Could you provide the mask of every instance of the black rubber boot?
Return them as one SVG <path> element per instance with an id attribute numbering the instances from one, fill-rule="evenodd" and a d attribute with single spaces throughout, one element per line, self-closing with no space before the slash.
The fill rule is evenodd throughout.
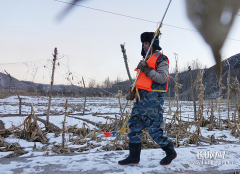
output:
<path id="1" fill-rule="evenodd" d="M 174 151 L 174 147 L 171 141 L 168 143 L 169 144 L 161 148 L 166 152 L 166 156 L 160 161 L 160 165 L 167 165 L 171 163 L 173 159 L 175 159 L 177 156 L 177 154 L 175 150 Z"/>
<path id="2" fill-rule="evenodd" d="M 126 159 L 119 161 L 118 160 L 118 164 L 123 165 L 134 164 L 138 164 L 140 160 L 141 147 L 141 143 L 129 143 L 129 152 L 130 152 L 128 157 Z"/>

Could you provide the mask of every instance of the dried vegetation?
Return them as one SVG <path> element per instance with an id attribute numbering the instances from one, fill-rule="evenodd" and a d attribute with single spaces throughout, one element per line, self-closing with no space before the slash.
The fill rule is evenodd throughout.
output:
<path id="1" fill-rule="evenodd" d="M 10 129 L 5 129 L 4 124 L 0 119 L 0 152 L 14 151 L 6 157 L 12 157 L 22 155 L 28 152 L 21 147 L 19 143 L 8 143 L 3 140 L 10 135 L 20 139 L 24 139 L 30 142 L 41 142 L 45 146 L 36 148 L 36 143 L 33 147 L 33 151 L 45 152 L 46 156 L 50 152 L 62 154 L 77 152 L 87 152 L 94 148 L 96 151 L 105 150 L 103 151 L 128 150 L 128 140 L 127 133 L 130 131 L 126 124 L 130 114 L 127 110 L 123 115 L 123 117 L 119 125 L 118 130 L 123 129 L 127 131 L 121 133 L 121 135 L 115 138 L 107 138 L 103 135 L 102 131 L 110 132 L 114 130 L 120 117 L 120 114 L 115 114 L 115 118 L 106 117 L 106 123 L 95 123 L 86 119 L 82 118 L 83 122 L 82 127 L 78 127 L 77 124 L 65 127 L 66 117 L 72 117 L 78 119 L 78 117 L 69 116 L 67 112 L 68 105 L 66 100 L 65 109 L 65 117 L 62 123 L 62 127 L 61 129 L 51 123 L 47 125 L 45 120 L 39 118 L 35 115 L 33 105 L 31 105 L 31 113 L 24 121 L 21 125 L 17 126 L 12 125 Z M 225 140 L 226 135 L 215 137 L 215 134 L 209 135 L 204 137 L 202 134 L 202 130 L 208 131 L 217 130 L 230 130 L 232 136 L 236 137 L 240 137 L 239 121 L 240 115 L 239 81 L 236 77 L 231 85 L 230 81 L 230 65 L 229 68 L 227 82 L 227 108 L 228 112 L 227 119 L 223 119 L 220 112 L 221 106 L 224 101 L 221 98 L 221 94 L 224 87 L 222 84 L 222 76 L 219 77 L 219 93 L 217 103 L 215 105 L 211 96 L 211 101 L 204 101 L 204 91 L 206 87 L 202 84 L 203 71 L 199 70 L 198 74 L 194 82 L 191 76 L 192 86 L 198 95 L 196 114 L 190 117 L 195 119 L 191 122 L 188 114 L 188 121 L 182 119 L 181 110 L 182 106 L 178 97 L 178 89 L 182 87 L 178 82 L 177 54 L 175 54 L 176 64 L 175 75 L 174 79 L 175 85 L 174 90 L 175 94 L 174 105 L 176 106 L 176 110 L 171 107 L 169 103 L 169 109 L 164 120 L 163 126 L 168 136 L 169 136 L 176 147 L 185 146 L 213 144 L 217 144 L 221 142 L 228 143 L 232 142 Z M 143 130 L 142 139 L 142 149 L 155 148 L 160 148 L 151 138 L 147 130 Z M 62 135 L 62 142 L 59 144 L 49 142 L 47 136 L 45 135 L 50 132 L 54 132 L 56 137 Z M 122 103 L 121 105 L 122 92 L 120 91 L 114 96 L 118 99 L 120 112 L 122 112 Z M 230 113 L 230 102 L 234 103 L 235 109 L 233 113 Z M 40 128 L 37 121 L 41 121 L 45 126 L 45 127 Z M 90 129 L 89 124 L 95 125 L 95 129 Z M 213 114 L 218 110 L 218 116 Z M 76 149 L 76 146 L 72 147 L 71 145 L 79 145 Z M 208 111 L 204 115 L 204 109 Z M 101 145 L 103 141 L 105 141 L 105 145 Z M 203 104 L 208 102 L 208 104 Z"/>

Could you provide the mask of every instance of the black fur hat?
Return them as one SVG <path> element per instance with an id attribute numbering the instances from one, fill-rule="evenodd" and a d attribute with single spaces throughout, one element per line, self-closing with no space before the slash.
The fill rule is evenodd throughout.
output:
<path id="1" fill-rule="evenodd" d="M 141 42 L 144 43 L 142 42 L 147 42 L 151 43 L 151 42 L 153 38 L 155 33 L 153 32 L 144 32 L 143 34 L 142 32 L 140 39 L 141 37 Z M 159 45 L 159 39 L 158 41 L 159 35 L 157 35 L 155 40 L 154 41 L 152 46 L 154 48 L 152 49 L 159 50 L 160 52 L 161 48 Z M 143 49 L 143 45 L 142 43 L 142 47 L 141 54 L 144 58 L 146 54 L 144 50 Z"/>

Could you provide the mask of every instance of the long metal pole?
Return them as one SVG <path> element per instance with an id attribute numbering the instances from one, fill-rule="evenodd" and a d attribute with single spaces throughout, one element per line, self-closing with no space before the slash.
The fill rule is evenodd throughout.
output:
<path id="1" fill-rule="evenodd" d="M 133 83 L 130 73 L 127 61 L 127 58 L 126 51 L 123 44 L 120 45 L 123 53 L 123 56 L 125 63 L 126 68 L 129 78 L 131 85 Z M 117 128 L 122 118 L 124 112 L 128 104 L 129 100 L 128 99 L 124 107 L 118 122 L 116 126 L 114 131 L 116 132 L 117 130 Z"/>
<path id="2" fill-rule="evenodd" d="M 150 51 L 154 41 L 155 41 L 155 37 L 157 36 L 158 32 L 158 31 L 160 28 L 164 19 L 168 9 L 172 0 L 170 0 L 166 10 L 163 16 L 158 28 L 155 32 L 154 38 L 153 39 L 148 50 L 144 59 L 145 62 L 146 60 L 146 59 Z M 133 88 L 131 90 L 133 91 L 137 81 L 140 74 L 141 70 L 140 70 L 135 81 L 134 80 Z"/>
<path id="3" fill-rule="evenodd" d="M 157 36 L 158 32 L 158 31 L 160 28 L 164 19 L 168 9 L 172 0 L 170 0 L 166 10 L 161 21 L 157 30 L 155 33 L 154 38 L 151 43 L 149 48 L 144 59 L 145 62 L 146 60 L 146 59 L 149 53 L 154 41 L 156 36 Z M 128 101 L 130 100 L 127 100 L 126 104 L 123 110 L 118 122 L 116 126 L 115 131 L 117 131 L 117 128 L 120 122 L 124 112 L 128 104 Z M 133 86 L 132 90 L 132 92 L 136 84 L 138 78 L 141 71 L 139 71 L 139 72 Z"/>

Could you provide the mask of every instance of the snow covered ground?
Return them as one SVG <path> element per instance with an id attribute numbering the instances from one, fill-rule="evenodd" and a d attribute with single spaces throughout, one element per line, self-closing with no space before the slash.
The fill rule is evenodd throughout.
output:
<path id="1" fill-rule="evenodd" d="M 27 153 L 15 159 L 26 159 L 22 161 L 14 161 L 15 157 L 7 163 L 3 157 L 13 152 L 0 152 L 0 173 L 45 173 L 51 169 L 50 173 L 56 171 L 62 172 L 71 171 L 71 172 L 80 171 L 83 173 L 87 171 L 94 172 L 98 171 L 104 173 L 183 173 L 197 171 L 206 171 L 208 170 L 221 171 L 233 169 L 240 169 L 240 147 L 239 138 L 236 138 L 230 134 L 230 130 L 221 130 L 215 129 L 212 131 L 207 131 L 207 128 L 201 128 L 202 137 L 208 137 L 215 134 L 215 138 L 220 138 L 227 141 L 232 141 L 232 144 L 221 142 L 217 145 L 211 145 L 204 143 L 200 146 L 191 145 L 190 147 L 183 147 L 175 148 L 179 156 L 168 166 L 160 166 L 159 162 L 164 156 L 162 149 L 146 149 L 142 150 L 141 161 L 138 165 L 128 166 L 118 166 L 117 161 L 127 156 L 128 151 L 113 151 L 107 152 L 100 149 L 115 138 L 106 137 L 102 134 L 98 135 L 101 141 L 94 141 L 89 138 L 86 138 L 87 143 L 80 145 L 74 145 L 69 140 L 70 138 L 78 138 L 77 136 L 73 136 L 72 133 L 66 134 L 65 139 L 67 146 L 73 148 L 80 148 L 88 144 L 98 145 L 98 147 L 91 148 L 87 151 L 77 152 L 71 155 L 57 155 L 49 150 L 43 150 L 44 144 L 37 142 L 34 148 L 34 142 L 29 142 L 25 140 L 17 138 L 12 135 L 4 140 L 9 143 L 18 142 L 24 149 Z M 106 123 L 106 118 L 114 118 L 116 114 L 120 112 L 119 101 L 115 98 L 92 98 L 88 97 L 87 99 L 85 115 L 81 115 L 83 111 L 84 98 L 68 98 L 68 109 L 69 117 L 66 118 L 66 127 L 76 125 L 80 129 L 85 121 L 76 118 L 90 120 L 86 124 L 92 129 L 97 129 L 96 125 L 90 123 Z M 17 126 L 21 125 L 26 117 L 31 113 L 31 105 L 32 103 L 36 114 L 39 118 L 46 119 L 46 114 L 48 102 L 48 97 L 31 96 L 22 96 L 22 116 L 18 116 L 18 98 L 15 96 L 4 99 L 0 99 L 0 118 L 5 124 L 5 128 L 10 128 L 12 125 Z M 52 101 L 50 116 L 50 122 L 61 128 L 64 117 L 66 98 L 54 97 Z M 193 109 L 192 102 L 180 101 L 181 109 L 181 119 L 185 121 L 193 121 Z M 171 120 L 173 114 L 176 109 L 176 104 L 166 100 L 164 107 L 165 111 L 164 116 L 168 118 L 167 123 Z M 61 134 L 56 137 L 54 133 L 48 133 L 49 143 L 48 149 L 54 146 L 62 143 L 62 138 Z M 204 117 L 210 116 L 210 102 L 204 103 Z M 227 119 L 227 105 L 221 105 L 221 117 Z M 199 154 L 211 152 L 217 154 L 216 158 L 204 158 Z M 166 115 L 170 105 L 173 112 L 172 115 Z M 194 125 L 189 130 L 193 133 L 196 128 Z M 123 108 L 127 100 L 121 99 Z M 39 127 L 44 127 L 43 123 L 38 121 Z M 230 113 L 232 114 L 235 110 L 233 107 Z M 52 168 L 46 167 L 50 165 L 56 166 Z M 214 112 L 218 116 L 216 108 Z M 214 102 L 214 106 L 218 105 Z M 107 122 L 112 121 L 108 119 Z M 225 155 L 223 159 L 223 152 Z M 211 164 L 204 164 L 206 162 Z M 9 116 L 6 114 L 12 114 Z"/>
<path id="2" fill-rule="evenodd" d="M 28 174 L 37 173 L 78 173 L 82 174 L 84 173 L 93 174 L 97 173 L 112 174 L 110 173 L 119 174 L 140 174 L 174 173 L 225 173 L 235 173 L 240 171 L 240 153 L 239 155 L 240 144 L 230 144 L 226 145 L 220 145 L 197 147 L 175 148 L 178 156 L 170 165 L 164 166 L 159 165 L 159 161 L 164 157 L 164 152 L 160 149 L 146 149 L 142 150 L 140 163 L 126 166 L 117 165 L 117 161 L 127 157 L 128 153 L 126 150 L 122 151 L 98 152 L 87 152 L 79 154 L 50 156 L 42 155 L 27 158 L 19 157 L 11 159 L 0 159 L 0 164 L 1 174 L 20 173 Z M 207 154 L 213 154 L 211 156 Z"/>

